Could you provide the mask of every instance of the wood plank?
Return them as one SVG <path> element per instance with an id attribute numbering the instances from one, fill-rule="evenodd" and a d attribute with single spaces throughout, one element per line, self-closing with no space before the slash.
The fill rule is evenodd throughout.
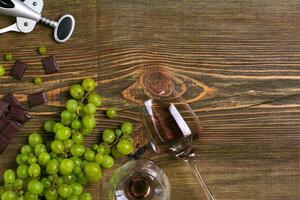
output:
<path id="1" fill-rule="evenodd" d="M 199 165 L 208 184 L 219 199 L 297 199 L 300 195 L 297 189 L 299 185 L 299 90 L 297 86 L 299 82 L 299 21 L 299 1 L 260 1 L 256 0 L 238 1 L 198 1 L 194 0 L 182 1 L 160 1 L 156 0 L 130 1 L 112 1 L 102 0 L 98 6 L 100 17 L 98 22 L 100 66 L 103 72 L 99 76 L 103 88 L 112 88 L 103 92 L 113 103 L 128 109 L 133 105 L 126 103 L 128 99 L 136 105 L 141 102 L 142 98 L 140 85 L 136 81 L 147 67 L 157 66 L 169 69 L 184 98 L 189 102 L 203 122 L 205 133 L 197 147 Z M 173 199 L 204 199 L 199 188 L 194 190 L 197 184 L 187 167 L 181 163 L 167 157 L 159 158 L 153 154 L 147 155 L 158 162 L 165 170 L 171 179 Z M 137 112 L 125 110 L 120 114 L 133 119 Z M 107 194 L 107 183 L 100 193 Z"/>

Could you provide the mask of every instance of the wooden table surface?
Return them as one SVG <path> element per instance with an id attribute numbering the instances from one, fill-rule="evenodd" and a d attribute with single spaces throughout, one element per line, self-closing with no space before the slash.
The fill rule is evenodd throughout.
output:
<path id="1" fill-rule="evenodd" d="M 99 83 L 98 91 L 105 97 L 105 104 L 98 112 L 96 133 L 88 138 L 89 142 L 99 141 L 101 129 L 112 127 L 117 127 L 121 121 L 128 120 L 141 127 L 137 111 L 130 109 L 138 104 L 139 100 L 135 95 L 140 89 L 137 80 L 147 67 L 156 66 L 163 66 L 171 71 L 173 80 L 180 86 L 183 97 L 188 101 L 203 123 L 205 134 L 197 146 L 199 166 L 204 177 L 211 189 L 219 200 L 245 199 L 288 200 L 300 199 L 300 88 L 300 0 L 247 0 L 243 1 L 229 0 L 113 0 L 88 0 L 84 1 L 50 0 L 45 2 L 43 15 L 56 19 L 67 12 L 73 14 L 77 21 L 75 33 L 71 39 L 63 45 L 55 43 L 52 38 L 53 31 L 39 24 L 31 34 L 8 33 L 0 36 L 0 55 L 11 51 L 15 58 L 26 62 L 29 66 L 22 81 L 17 81 L 7 75 L 0 78 L 0 95 L 10 92 L 17 94 L 18 99 L 25 102 L 28 94 L 45 89 L 50 97 L 47 104 L 31 109 L 32 119 L 13 140 L 5 152 L 0 157 L 0 174 L 9 167 L 15 167 L 15 157 L 20 146 L 25 143 L 29 133 L 42 131 L 42 124 L 46 119 L 57 118 L 64 105 L 68 87 L 86 77 L 94 77 Z M 185 200 L 204 199 L 202 192 L 188 167 L 181 161 L 164 156 L 160 157 L 152 153 L 146 154 L 161 166 L 170 178 L 172 189 L 172 200 Z M 59 74 L 46 75 L 41 62 L 42 56 L 37 54 L 36 48 L 41 45 L 47 46 L 49 54 L 56 55 L 62 69 Z M 113 170 L 105 170 L 103 182 L 89 186 L 94 195 L 94 199 L 107 200 L 107 181 Z M 121 110 L 118 118 L 110 121 L 104 117 L 104 110 L 113 104 Z M 14 19 L 1 16 L 0 28 L 12 23 Z M 43 77 L 43 86 L 32 85 L 32 79 L 36 76 Z M 0 63 L 4 65 L 9 73 L 14 63 L 4 61 L 1 57 Z M 137 133 L 137 140 L 143 140 L 143 133 Z M 43 133 L 45 140 L 47 135 Z"/>

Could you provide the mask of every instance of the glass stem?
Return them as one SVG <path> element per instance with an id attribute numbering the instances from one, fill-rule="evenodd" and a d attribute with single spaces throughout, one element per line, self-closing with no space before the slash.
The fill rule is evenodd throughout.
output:
<path id="1" fill-rule="evenodd" d="M 195 158 L 194 156 L 192 157 L 188 157 L 185 161 L 190 167 L 194 173 L 205 194 L 208 200 L 216 200 L 216 199 L 207 186 L 200 173 L 200 171 L 197 165 L 197 163 Z"/>

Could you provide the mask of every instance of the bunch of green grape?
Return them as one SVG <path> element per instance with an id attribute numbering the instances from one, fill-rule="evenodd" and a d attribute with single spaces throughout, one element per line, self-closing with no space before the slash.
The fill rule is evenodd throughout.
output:
<path id="1" fill-rule="evenodd" d="M 102 177 L 102 172 L 101 168 L 110 168 L 115 164 L 115 159 L 120 158 L 133 152 L 133 140 L 132 136 L 133 130 L 133 125 L 127 122 L 122 123 L 119 129 L 114 130 L 106 128 L 102 134 L 102 142 L 95 144 L 90 148 L 85 147 L 84 142 L 84 138 L 92 133 L 96 123 L 94 115 L 98 106 L 102 105 L 102 97 L 93 91 L 97 85 L 93 79 L 85 79 L 81 85 L 78 84 L 71 86 L 70 91 L 72 98 L 66 102 L 66 109 L 61 114 L 60 122 L 48 121 L 44 124 L 45 131 L 53 135 L 54 139 L 44 144 L 40 134 L 36 133 L 31 134 L 28 139 L 28 144 L 22 146 L 20 152 L 16 157 L 17 167 L 15 171 L 11 169 L 6 170 L 3 175 L 4 185 L 0 187 L 0 192 L 1 200 L 36 200 L 40 199 L 53 200 L 61 200 L 65 199 L 70 200 L 92 200 L 92 194 L 83 191 L 84 186 L 89 182 L 93 182 L 100 181 Z"/>

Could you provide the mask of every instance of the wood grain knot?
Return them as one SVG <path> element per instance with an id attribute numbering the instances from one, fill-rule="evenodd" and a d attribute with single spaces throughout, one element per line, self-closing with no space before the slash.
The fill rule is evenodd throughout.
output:
<path id="1" fill-rule="evenodd" d="M 124 98 L 131 101 L 142 105 L 147 99 L 151 98 L 155 98 L 163 96 L 165 98 L 181 98 L 184 102 L 190 103 L 204 99 L 210 94 L 214 93 L 215 89 L 210 87 L 202 82 L 196 79 L 187 76 L 181 73 L 178 73 L 174 70 L 170 70 L 164 67 L 145 67 L 140 70 L 140 74 L 138 79 L 131 85 L 122 92 Z"/>

